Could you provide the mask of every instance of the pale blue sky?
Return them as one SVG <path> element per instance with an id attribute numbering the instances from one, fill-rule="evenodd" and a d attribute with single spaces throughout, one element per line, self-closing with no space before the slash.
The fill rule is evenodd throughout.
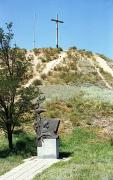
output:
<path id="1" fill-rule="evenodd" d="M 11 21 L 13 22 L 13 28 L 17 45 L 22 48 L 33 49 L 33 27 L 34 11 L 37 15 L 36 22 L 36 47 L 56 47 L 56 39 L 55 35 L 56 31 L 55 27 L 55 23 L 50 21 L 51 18 L 55 18 L 58 12 L 60 19 L 65 22 L 60 27 L 60 46 L 66 49 L 71 46 L 76 46 L 79 48 L 91 50 L 91 51 L 101 53 L 113 58 L 113 0 L 0 0 L 0 26 L 4 26 L 4 23 Z"/>

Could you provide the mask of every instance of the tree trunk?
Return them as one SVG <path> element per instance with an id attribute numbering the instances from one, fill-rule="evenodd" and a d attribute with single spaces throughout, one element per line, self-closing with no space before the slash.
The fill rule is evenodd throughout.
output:
<path id="1" fill-rule="evenodd" d="M 12 149 L 13 149 L 12 134 L 12 131 L 9 131 L 8 134 L 8 138 L 9 148 Z"/>

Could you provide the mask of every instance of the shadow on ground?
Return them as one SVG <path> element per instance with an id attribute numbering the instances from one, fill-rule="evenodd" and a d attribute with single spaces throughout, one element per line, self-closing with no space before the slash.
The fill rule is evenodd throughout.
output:
<path id="1" fill-rule="evenodd" d="M 18 139 L 14 145 L 14 147 L 11 151 L 8 147 L 5 147 L 1 149 L 0 150 L 0 158 L 5 158 L 9 156 L 18 155 L 23 156 L 21 157 L 26 158 L 30 156 L 36 156 L 36 142 L 35 138 L 28 135 L 24 133 L 22 133 L 21 136 L 18 137 Z"/>
<path id="2" fill-rule="evenodd" d="M 59 155 L 60 160 L 61 159 L 71 157 L 73 153 L 69 152 L 60 152 Z"/>
<path id="3" fill-rule="evenodd" d="M 14 130 L 13 134 L 18 135 L 23 134 L 27 134 L 22 130 L 24 129 L 16 129 L 18 130 Z"/>

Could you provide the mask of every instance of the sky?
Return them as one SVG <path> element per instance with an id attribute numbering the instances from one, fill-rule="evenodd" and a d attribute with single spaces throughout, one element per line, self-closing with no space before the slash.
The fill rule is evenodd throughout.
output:
<path id="1" fill-rule="evenodd" d="M 0 0 L 0 26 L 5 28 L 5 23 L 12 21 L 13 23 L 14 41 L 20 48 L 33 49 L 34 20 L 34 14 L 36 14 L 35 23 L 35 41 L 36 39 L 35 46 L 36 48 L 49 47 L 56 47 L 56 27 L 55 23 L 51 21 L 51 18 L 56 18 L 57 12 L 61 21 L 62 20 L 65 22 L 59 26 L 59 46 L 64 49 L 68 49 L 69 47 L 76 46 L 77 48 L 84 49 L 99 53 L 104 54 L 109 57 L 113 58 L 113 0 Z"/>

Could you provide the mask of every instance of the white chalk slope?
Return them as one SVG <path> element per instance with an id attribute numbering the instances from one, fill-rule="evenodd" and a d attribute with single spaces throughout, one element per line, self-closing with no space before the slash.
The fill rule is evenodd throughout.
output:
<path id="1" fill-rule="evenodd" d="M 27 57 L 32 56 L 33 56 L 32 64 L 33 72 L 33 78 L 29 80 L 27 84 L 26 83 L 25 87 L 29 87 L 33 82 L 33 81 L 37 79 L 41 79 L 41 74 L 45 74 L 46 75 L 52 70 L 59 64 L 61 64 L 66 56 L 66 52 L 62 52 L 59 54 L 59 58 L 51 61 L 47 63 L 45 67 L 42 71 L 40 75 L 37 70 L 37 65 L 42 63 L 40 59 L 36 56 L 35 56 L 33 52 L 29 52 L 28 50 Z"/>
<path id="2" fill-rule="evenodd" d="M 42 63 L 40 59 L 39 59 L 37 55 L 36 57 L 32 51 L 28 51 L 27 53 L 27 57 L 32 56 L 33 56 L 32 64 L 33 72 L 33 78 L 29 80 L 27 84 L 24 86 L 27 87 L 32 84 L 34 80 L 39 79 L 41 79 L 41 75 L 43 74 L 48 75 L 49 72 L 54 70 L 55 67 L 57 67 L 57 65 L 61 64 L 62 66 L 64 58 L 67 56 L 66 50 L 64 53 L 64 51 L 60 53 L 58 59 L 55 59 L 46 63 L 45 67 L 43 68 L 41 73 L 38 72 L 37 69 L 38 64 L 41 64 Z M 102 68 L 104 71 L 108 73 L 113 77 L 113 71 L 104 59 L 95 54 L 95 61 L 98 63 L 98 67 Z M 105 79 L 98 68 L 96 66 L 92 59 L 89 59 L 92 65 L 95 69 L 102 80 L 109 89 L 113 89 L 112 88 L 109 84 Z"/>

